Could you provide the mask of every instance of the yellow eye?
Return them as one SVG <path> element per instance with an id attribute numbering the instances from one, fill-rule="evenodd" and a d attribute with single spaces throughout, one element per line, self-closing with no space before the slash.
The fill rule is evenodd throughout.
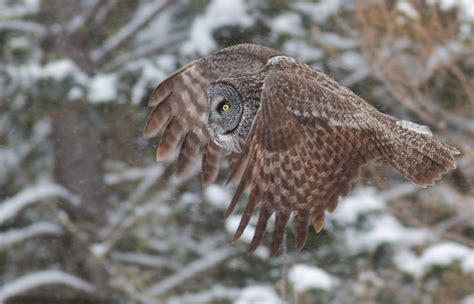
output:
<path id="1" fill-rule="evenodd" d="M 222 102 L 222 105 L 221 103 L 220 108 L 221 112 L 224 112 L 229 110 L 230 108 L 230 104 L 227 102 Z"/>

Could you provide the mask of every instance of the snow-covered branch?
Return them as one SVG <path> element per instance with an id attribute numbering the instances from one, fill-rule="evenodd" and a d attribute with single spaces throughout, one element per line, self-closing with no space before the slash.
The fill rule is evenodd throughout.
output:
<path id="1" fill-rule="evenodd" d="M 178 272 L 167 278 L 153 285 L 148 289 L 147 293 L 152 294 L 150 295 L 158 296 L 174 288 L 189 279 L 194 277 L 198 275 L 202 272 L 215 267 L 225 260 L 231 257 L 237 253 L 233 248 L 227 247 L 222 249 L 211 251 L 207 255 L 200 259 L 191 263 Z"/>
<path id="2" fill-rule="evenodd" d="M 44 271 L 34 272 L 19 278 L 11 282 L 8 282 L 0 288 L 0 302 L 2 303 L 10 298 L 22 294 L 39 287 L 49 285 L 63 285 L 83 292 L 92 293 L 96 291 L 95 287 L 89 283 L 77 277 L 59 270 L 46 270 Z"/>
<path id="3" fill-rule="evenodd" d="M 33 129 L 33 133 L 29 139 L 24 139 L 17 144 L 9 147 L 4 148 L 0 148 L 0 181 L 2 181 L 8 173 L 17 169 L 22 161 L 41 143 L 48 137 L 51 132 L 51 123 L 49 119 L 42 119 L 36 123 Z M 8 127 L 8 123 L 0 125 L 0 133 L 5 133 Z"/>
<path id="4" fill-rule="evenodd" d="M 75 196 L 66 189 L 60 185 L 47 182 L 49 183 L 42 183 L 32 186 L 21 191 L 14 196 L 4 201 L 0 205 L 0 225 L 17 216 L 19 212 L 25 208 L 42 200 L 54 197 L 63 198 L 74 205 L 78 205 L 80 201 L 79 197 Z"/>
<path id="5" fill-rule="evenodd" d="M 182 42 L 188 37 L 188 33 L 183 31 L 179 33 L 173 34 L 168 40 L 164 41 L 156 41 L 136 48 L 132 51 L 126 53 L 114 60 L 109 64 L 104 67 L 105 70 L 113 70 L 118 68 L 129 62 L 148 56 L 154 53 L 158 53 L 164 49 L 168 49 L 175 45 L 177 45 Z"/>
<path id="6" fill-rule="evenodd" d="M 41 236 L 50 235 L 59 235 L 62 233 L 62 229 L 57 225 L 52 223 L 46 222 L 38 222 L 24 228 L 16 229 L 11 229 L 4 233 L 0 233 L 0 251 L 5 249 L 17 243 L 22 242 L 30 238 Z"/>
<path id="7" fill-rule="evenodd" d="M 157 164 L 149 167 L 136 167 L 124 169 L 119 172 L 107 173 L 104 178 L 104 182 L 108 185 L 115 185 L 120 183 L 133 181 L 136 180 L 149 181 L 145 184 L 140 184 L 139 191 L 133 196 L 138 196 L 148 189 L 150 181 L 152 185 L 159 177 L 164 171 L 163 166 Z"/>
<path id="8" fill-rule="evenodd" d="M 106 235 L 110 235 L 114 233 L 119 225 L 120 225 L 146 192 L 150 189 L 155 182 L 164 173 L 164 168 L 159 165 L 157 165 L 143 169 L 134 168 L 127 169 L 119 173 L 107 174 L 104 181 L 108 184 L 113 184 L 132 179 L 141 179 L 141 181 L 134 191 L 129 197 L 127 201 L 122 203 L 120 208 L 117 213 L 117 215 L 111 223 L 102 230 L 100 234 L 105 238 Z"/>
<path id="9" fill-rule="evenodd" d="M 105 0 L 93 0 L 89 3 L 85 3 L 88 4 L 83 8 L 84 12 L 83 13 L 76 16 L 70 21 L 66 27 L 66 31 L 70 34 L 74 33 L 79 30 L 84 26 L 89 24 L 90 23 L 93 17 L 102 5 L 104 4 Z"/>
<path id="10" fill-rule="evenodd" d="M 163 11 L 166 7 L 173 2 L 169 0 L 165 0 L 167 1 L 152 2 L 148 8 L 142 10 L 142 14 L 138 14 L 127 24 L 114 35 L 107 40 L 98 48 L 90 53 L 90 57 L 94 62 L 98 62 L 103 61 L 104 57 L 125 43 L 129 40 L 140 30 L 144 27 L 155 17 Z"/>
<path id="11" fill-rule="evenodd" d="M 47 30 L 41 25 L 37 23 L 28 21 L 20 20 L 10 20 L 6 21 L 0 21 L 0 31 L 11 30 L 26 32 L 35 34 L 39 35 L 43 35 L 46 34 Z"/>
<path id="12" fill-rule="evenodd" d="M 134 264 L 142 266 L 158 268 L 177 269 L 180 267 L 174 260 L 167 258 L 151 255 L 142 253 L 126 252 L 114 252 L 110 255 L 112 259 L 119 262 L 126 263 Z"/>
<path id="13" fill-rule="evenodd" d="M 22 18 L 35 13 L 39 10 L 40 2 L 38 1 L 14 1 L 10 2 L 6 1 L 2 1 L 0 4 L 0 19 L 7 19 Z"/>
<path id="14" fill-rule="evenodd" d="M 117 241 L 119 241 L 126 231 L 142 219 L 149 216 L 156 215 L 165 216 L 169 214 L 169 208 L 165 206 L 157 206 L 154 202 L 149 204 L 142 207 L 138 207 L 134 209 L 134 211 L 125 218 L 119 224 L 105 239 L 102 243 L 97 243 L 92 245 L 90 249 L 93 254 L 98 257 L 102 257 L 108 254 L 108 253 Z"/>

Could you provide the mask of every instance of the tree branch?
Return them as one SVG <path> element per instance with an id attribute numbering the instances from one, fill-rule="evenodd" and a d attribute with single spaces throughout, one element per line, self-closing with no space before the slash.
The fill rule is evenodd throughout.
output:
<path id="1" fill-rule="evenodd" d="M 144 27 L 149 24 L 150 21 L 163 11 L 166 7 L 172 3 L 172 0 L 167 0 L 164 2 L 156 2 L 149 6 L 151 6 L 143 16 L 135 16 L 130 22 L 120 29 L 118 33 L 106 40 L 103 45 L 98 48 L 90 53 L 90 57 L 93 62 L 97 63 L 101 63 L 105 58 L 109 54 L 127 42 L 139 31 Z"/>
<path id="2" fill-rule="evenodd" d="M 198 260 L 193 262 L 186 266 L 181 270 L 177 272 L 169 277 L 153 285 L 146 292 L 154 296 L 159 296 L 174 288 L 184 282 L 196 276 L 202 272 L 216 266 L 225 260 L 230 258 L 237 253 L 231 247 L 225 247 L 227 248 L 212 251 L 206 256 Z"/>

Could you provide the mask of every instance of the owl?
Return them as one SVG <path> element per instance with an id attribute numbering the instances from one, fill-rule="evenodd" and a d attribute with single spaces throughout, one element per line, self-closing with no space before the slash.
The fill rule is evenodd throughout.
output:
<path id="1" fill-rule="evenodd" d="M 270 255 L 276 255 L 281 248 L 287 224 L 292 217 L 295 238 L 294 243 L 296 250 L 303 248 L 311 224 L 317 233 L 322 230 L 325 213 L 334 211 L 340 197 L 348 194 L 352 183 L 358 176 L 361 168 L 371 162 L 382 161 L 389 164 L 409 180 L 421 188 L 430 185 L 450 169 L 455 168 L 454 155 L 459 154 L 458 150 L 437 140 L 425 127 L 381 113 L 347 88 L 341 85 L 324 73 L 278 51 L 264 46 L 243 44 L 229 47 L 185 65 L 157 86 L 150 97 L 149 104 L 153 108 L 144 127 L 144 136 L 148 138 L 161 134 L 156 156 L 158 161 L 165 159 L 178 149 L 176 175 L 184 175 L 202 153 L 202 182 L 204 186 L 215 181 L 222 157 L 228 158 L 228 181 L 237 181 L 237 188 L 223 217 L 229 217 L 245 190 L 249 190 L 248 199 L 232 241 L 239 239 L 256 209 L 259 213 L 254 235 L 249 247 L 251 253 L 261 243 L 269 218 L 275 215 Z"/>

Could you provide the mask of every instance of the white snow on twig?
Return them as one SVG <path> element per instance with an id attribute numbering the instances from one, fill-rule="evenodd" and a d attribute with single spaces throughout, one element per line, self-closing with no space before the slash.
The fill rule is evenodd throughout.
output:
<path id="1" fill-rule="evenodd" d="M 91 52 L 90 56 L 93 61 L 99 61 L 103 59 L 106 55 L 118 47 L 137 32 L 166 7 L 170 1 L 154 1 L 148 5 L 143 7 L 139 10 L 131 21 L 122 28 L 114 35 L 104 42 L 104 44 L 97 49 Z"/>
<path id="2" fill-rule="evenodd" d="M 27 292 L 35 288 L 47 285 L 63 285 L 82 291 L 90 293 L 95 292 L 95 287 L 80 278 L 77 277 L 59 270 L 46 270 L 29 274 L 7 283 L 0 288 L 0 302 L 2 303 L 10 298 Z"/>
<path id="3" fill-rule="evenodd" d="M 306 264 L 297 264 L 290 269 L 288 274 L 290 282 L 297 293 L 300 293 L 310 289 L 331 290 L 335 285 L 336 281 L 325 271 L 317 267 L 305 265 Z"/>
<path id="4" fill-rule="evenodd" d="M 166 268 L 177 269 L 179 266 L 177 262 L 172 259 L 153 255 L 141 253 L 133 252 L 112 252 L 111 256 L 113 260 L 125 263 L 136 264 L 136 265 L 145 266 L 157 268 Z"/>
<path id="5" fill-rule="evenodd" d="M 66 189 L 60 185 L 47 182 L 49 183 L 42 183 L 32 186 L 21 191 L 12 197 L 0 203 L 0 225 L 13 218 L 16 217 L 19 212 L 28 206 L 36 203 L 48 198 L 57 197 L 65 199 L 74 205 L 78 205 L 80 201 L 79 197 L 75 196 Z"/>
<path id="6" fill-rule="evenodd" d="M 0 184 L 7 177 L 9 173 L 17 169 L 21 162 L 41 143 L 47 138 L 51 131 L 51 121 L 48 119 L 42 119 L 37 122 L 34 126 L 32 134 L 30 138 L 22 141 L 16 145 L 11 146 L 4 148 L 0 148 Z M 4 130 L 3 126 L 2 126 L 0 133 Z"/>
<path id="7" fill-rule="evenodd" d="M 62 233 L 62 229 L 57 225 L 52 223 L 46 222 L 38 222 L 29 226 L 19 229 L 11 229 L 4 233 L 0 233 L 0 250 L 5 249 L 15 244 L 23 241 L 30 238 L 39 236 L 50 235 L 59 235 Z"/>
<path id="8" fill-rule="evenodd" d="M 167 278 L 153 285 L 146 292 L 154 296 L 158 296 L 179 285 L 185 281 L 191 278 L 196 276 L 202 272 L 206 270 L 211 269 L 230 257 L 234 254 L 233 248 L 226 247 L 226 248 L 209 252 L 209 254 L 198 260 L 193 262 L 188 265 L 183 267 L 183 269 Z"/>
<path id="9" fill-rule="evenodd" d="M 127 168 L 118 172 L 107 173 L 104 178 L 104 182 L 108 185 L 113 185 L 118 184 L 124 182 L 135 181 L 135 180 L 152 178 L 156 179 L 158 175 L 162 174 L 164 170 L 163 166 L 158 164 L 143 168 L 139 167 L 135 167 Z"/>
<path id="10" fill-rule="evenodd" d="M 46 29 L 41 25 L 40 24 L 28 21 L 20 20 L 9 20 L 7 21 L 0 21 L 0 30 L 13 30 L 42 35 L 46 34 Z"/>

